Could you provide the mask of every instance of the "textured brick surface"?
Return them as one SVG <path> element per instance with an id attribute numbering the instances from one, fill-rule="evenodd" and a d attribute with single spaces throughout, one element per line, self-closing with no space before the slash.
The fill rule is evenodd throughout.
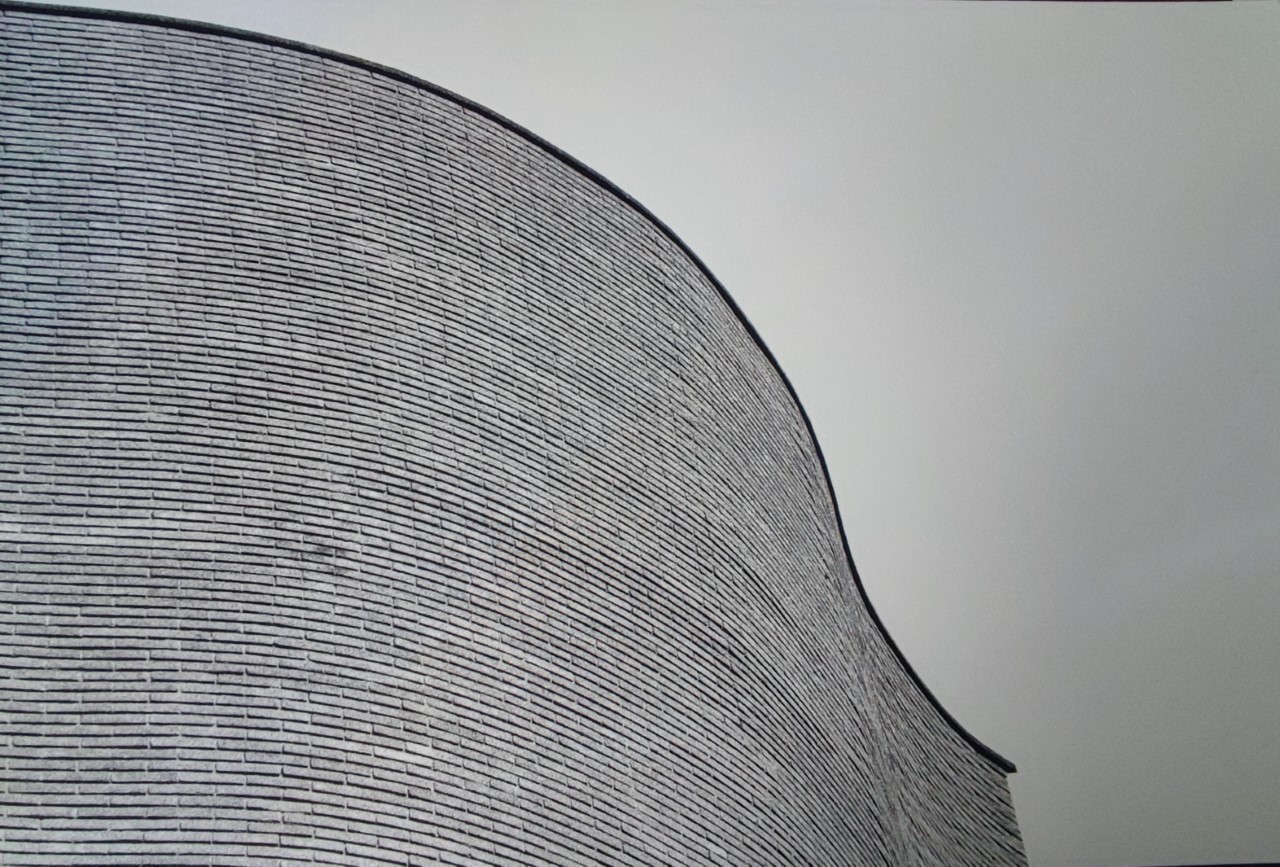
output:
<path id="1" fill-rule="evenodd" d="M 220 33 L 13 9 L 2 11 L 3 260 L 0 332 L 0 619 L 0 864 L 538 864 L 659 865 L 1023 864 L 1003 770 L 943 716 L 898 660 L 861 599 L 809 430 L 784 381 L 705 272 L 651 219 L 570 162 L 481 112 L 422 86 L 332 57 Z"/>

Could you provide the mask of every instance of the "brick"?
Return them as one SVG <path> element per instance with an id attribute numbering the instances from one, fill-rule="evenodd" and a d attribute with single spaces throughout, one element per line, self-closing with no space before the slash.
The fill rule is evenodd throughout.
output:
<path id="1" fill-rule="evenodd" d="M 534 137 L 428 85 L 308 48 L 125 16 L 0 3 L 4 288 L 0 295 L 0 664 L 9 680 L 0 721 L 0 859 L 6 864 L 770 864 L 1025 864 L 1002 761 L 953 724 L 908 670 L 867 606 L 845 547 L 819 451 L 789 385 L 709 273 L 643 208 Z"/>

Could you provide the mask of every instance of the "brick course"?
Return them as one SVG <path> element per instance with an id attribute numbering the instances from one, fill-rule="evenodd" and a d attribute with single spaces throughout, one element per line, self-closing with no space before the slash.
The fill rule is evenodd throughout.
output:
<path id="1" fill-rule="evenodd" d="M 873 616 L 849 560 L 820 454 L 789 385 L 711 276 L 661 224 L 611 186 L 540 141 L 474 105 L 404 76 L 302 46 L 174 22 L 0 5 L 1 258 L 0 267 L 0 660 L 6 681 L 0 725 L 0 864 L 21 865 L 551 864 L 663 865 L 1025 864 L 1002 762 L 960 729 L 919 684 Z"/>

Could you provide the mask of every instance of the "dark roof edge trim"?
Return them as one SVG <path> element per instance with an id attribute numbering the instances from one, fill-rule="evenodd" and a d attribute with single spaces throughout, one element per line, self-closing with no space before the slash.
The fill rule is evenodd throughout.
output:
<path id="1" fill-rule="evenodd" d="M 834 510 L 843 550 L 860 596 L 874 623 L 904 670 L 946 722 L 981 755 L 1006 774 L 1016 773 L 1016 766 L 972 735 L 948 712 L 915 671 L 889 633 L 868 596 L 851 554 L 829 469 L 811 421 L 790 380 L 755 328 L 720 282 L 703 262 L 668 226 L 645 207 L 602 175 L 539 136 L 496 112 L 444 88 L 399 70 L 335 51 L 280 37 L 219 25 L 144 13 L 0 0 L 0 9 L 58 16 L 121 21 L 234 38 L 298 51 L 371 71 L 425 90 L 449 100 L 494 122 L 524 138 L 601 186 L 652 223 L 686 255 L 714 287 L 777 373 L 800 414 L 817 456 Z"/>

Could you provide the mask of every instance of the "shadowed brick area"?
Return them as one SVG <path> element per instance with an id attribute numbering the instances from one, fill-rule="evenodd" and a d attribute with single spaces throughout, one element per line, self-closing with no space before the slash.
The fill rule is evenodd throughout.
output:
<path id="1" fill-rule="evenodd" d="M 142 19 L 79 16 L 10 7 L 0 11 L 3 269 L 0 296 L 0 699 L 0 863 L 7 865 L 291 865 L 295 864 L 694 865 L 1024 864 L 1002 762 L 956 728 L 906 670 L 861 597 L 810 429 L 783 378 L 711 278 L 658 223 L 611 188 L 527 134 L 433 88 L 318 51 Z"/>

